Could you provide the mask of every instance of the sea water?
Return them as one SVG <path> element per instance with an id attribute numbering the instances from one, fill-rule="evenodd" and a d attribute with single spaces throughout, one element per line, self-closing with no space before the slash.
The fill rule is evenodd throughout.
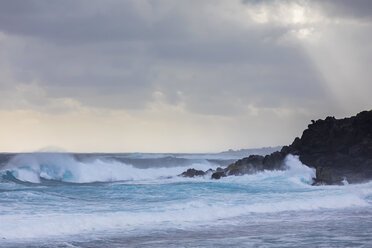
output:
<path id="1" fill-rule="evenodd" d="M 74 155 L 62 153 L 33 153 L 15 155 L 0 166 L 0 247 L 372 247 L 372 183 L 337 186 L 310 186 L 316 171 L 304 165 L 294 156 L 288 156 L 285 161 L 286 171 L 265 171 L 250 175 L 228 177 L 213 181 L 208 174 L 204 177 L 186 178 L 177 176 L 189 168 L 206 170 L 228 165 L 234 158 L 205 154 L 97 154 Z"/>

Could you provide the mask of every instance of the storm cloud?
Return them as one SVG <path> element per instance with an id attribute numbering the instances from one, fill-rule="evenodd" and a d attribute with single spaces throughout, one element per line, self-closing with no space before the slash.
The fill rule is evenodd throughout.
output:
<path id="1" fill-rule="evenodd" d="M 111 151 L 142 150 L 141 143 L 131 146 L 138 132 L 148 134 L 143 141 L 150 144 L 144 148 L 152 152 L 151 146 L 161 139 L 166 140 L 162 149 L 193 150 L 191 138 L 181 146 L 176 143 L 190 133 L 201 145 L 194 150 L 202 151 L 287 143 L 302 130 L 310 119 L 322 118 L 326 115 L 346 116 L 372 107 L 368 92 L 372 92 L 369 65 L 372 61 L 372 48 L 369 44 L 372 37 L 372 7 L 369 1 L 206 1 L 148 1 L 144 0 L 122 1 L 0 1 L 0 107 L 3 119 L 11 126 L 10 114 L 14 121 L 22 119 L 21 115 L 39 116 L 37 120 L 59 118 L 64 122 L 75 124 L 74 133 L 90 125 L 92 132 L 104 132 L 108 136 L 97 138 L 98 143 L 108 139 L 113 145 L 81 148 L 70 145 L 76 141 L 73 137 L 64 143 L 58 144 L 58 128 L 54 127 L 40 144 L 65 146 L 69 149 L 82 150 L 101 149 Z M 113 130 L 104 130 L 89 123 L 100 122 L 104 119 L 112 124 Z M 124 132 L 127 144 L 120 143 L 111 132 Z M 5 132 L 26 134 L 29 130 L 24 126 L 16 130 L 9 127 Z M 127 123 L 147 123 L 144 127 L 130 131 Z M 75 115 L 89 115 L 89 121 L 80 124 L 81 118 L 68 119 Z M 206 124 L 213 125 L 214 131 L 207 134 L 203 131 Z M 3 143 L 1 148 L 7 150 L 16 148 Z M 186 133 L 160 130 L 182 129 Z M 18 149 L 31 149 L 28 145 Z M 160 131 L 160 136 L 150 136 Z M 118 119 L 118 115 L 128 118 Z"/>

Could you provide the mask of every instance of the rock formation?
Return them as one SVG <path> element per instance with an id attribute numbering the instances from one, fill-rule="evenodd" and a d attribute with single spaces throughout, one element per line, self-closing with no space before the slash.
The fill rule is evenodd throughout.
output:
<path id="1" fill-rule="evenodd" d="M 180 176 L 187 177 L 203 176 L 207 173 L 201 170 L 197 170 L 192 168 L 190 169 L 189 169 L 181 174 Z"/>
<path id="2" fill-rule="evenodd" d="M 345 179 L 350 183 L 361 182 L 372 179 L 372 111 L 364 111 L 350 118 L 338 119 L 332 117 L 328 117 L 324 120 L 313 121 L 303 133 L 301 138 L 296 137 L 291 145 L 283 147 L 280 152 L 275 152 L 267 156 L 253 155 L 239 160 L 225 168 L 218 171 L 213 171 L 212 178 L 217 179 L 227 176 L 249 174 L 264 170 L 281 170 L 285 169 L 283 165 L 284 159 L 288 154 L 298 155 L 301 162 L 306 165 L 316 169 L 316 178 L 314 178 L 314 185 L 325 184 L 341 184 Z"/>
<path id="3" fill-rule="evenodd" d="M 301 138 L 296 138 L 293 143 L 289 146 L 282 148 L 281 153 L 298 155 L 301 162 L 311 167 L 316 168 L 316 177 L 313 182 L 316 184 L 340 184 L 345 178 L 349 183 L 361 182 L 367 180 L 372 179 L 372 111 L 364 111 L 350 118 L 338 119 L 332 117 L 328 117 L 324 120 L 313 121 L 303 133 Z"/>
<path id="4" fill-rule="evenodd" d="M 267 156 L 255 155 L 251 155 L 248 157 L 241 159 L 230 165 L 226 168 L 219 171 L 217 171 L 212 174 L 212 178 L 217 179 L 228 176 L 233 175 L 238 176 L 236 175 L 252 174 L 258 171 L 269 170 L 280 170 L 284 169 L 283 164 L 284 158 L 285 156 L 280 152 L 275 152 Z"/>

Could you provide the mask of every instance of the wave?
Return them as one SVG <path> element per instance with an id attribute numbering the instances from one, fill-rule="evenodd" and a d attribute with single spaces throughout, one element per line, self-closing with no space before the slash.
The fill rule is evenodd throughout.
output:
<path id="1" fill-rule="evenodd" d="M 19 182 L 40 183 L 50 180 L 71 183 L 115 182 L 116 181 L 138 181 L 164 179 L 173 178 L 172 182 L 175 180 L 191 180 L 182 178 L 174 178 L 186 170 L 192 168 L 203 170 L 214 169 L 218 167 L 219 163 L 214 163 L 208 160 L 191 160 L 180 165 L 176 164 L 170 168 L 168 163 L 162 166 L 157 159 L 154 159 L 155 167 L 150 167 L 140 168 L 119 160 L 95 157 L 86 161 L 77 159 L 72 155 L 65 153 L 32 153 L 30 154 L 20 154 L 12 158 L 0 171 L 0 175 L 7 180 Z M 254 180 L 262 180 L 266 177 L 280 177 L 293 182 L 311 184 L 312 180 L 315 176 L 315 170 L 302 164 L 296 156 L 288 155 L 285 160 L 287 170 L 283 171 L 266 171 L 251 175 L 224 178 L 219 181 L 224 182 L 243 182 L 248 183 Z M 204 180 L 210 177 L 206 176 L 205 178 L 198 178 L 194 180 Z M 177 159 L 173 162 L 177 163 Z"/>
<path id="2" fill-rule="evenodd" d="M 176 177 L 172 180 L 188 181 L 195 180 L 206 183 L 196 185 L 191 183 L 157 187 L 139 186 L 127 187 L 121 183 L 109 185 L 104 194 L 95 191 L 95 187 L 85 187 L 72 194 L 71 191 L 38 190 L 13 192 L 14 204 L 0 206 L 0 213 L 8 213 L 1 216 L 0 224 L 0 238 L 12 239 L 39 238 L 63 235 L 85 234 L 100 232 L 117 232 L 122 233 L 149 228 L 182 228 L 223 224 L 235 224 L 241 227 L 241 222 L 266 221 L 270 216 L 277 221 L 282 221 L 281 214 L 288 214 L 288 211 L 299 213 L 305 218 L 324 218 L 324 214 L 318 216 L 312 212 L 325 210 L 370 207 L 372 191 L 372 183 L 341 186 L 309 186 L 316 171 L 300 163 L 297 156 L 288 156 L 285 161 L 287 171 L 266 171 L 251 175 L 226 177 L 219 180 L 213 180 L 208 177 L 192 179 Z M 186 167 L 166 167 L 142 169 L 117 161 L 97 159 L 89 161 L 80 161 L 68 154 L 24 154 L 14 157 L 2 170 L 3 175 L 9 173 L 18 180 L 27 182 L 40 183 L 43 179 L 77 183 L 134 180 L 156 180 L 163 183 L 160 179 L 180 174 Z M 216 165 L 205 162 L 188 166 L 205 170 Z M 94 201 L 80 201 L 88 195 L 95 195 Z M 61 201 L 60 195 L 68 197 Z M 38 205 L 30 204 L 31 200 Z M 117 199 L 132 199 L 127 201 Z M 342 213 L 339 218 L 345 218 Z"/>
<path id="3" fill-rule="evenodd" d="M 115 160 L 107 160 L 96 158 L 90 161 L 79 161 L 70 154 L 56 153 L 33 153 L 31 154 L 20 154 L 11 159 L 6 166 L 2 168 L 1 173 L 7 178 L 13 177 L 17 180 L 25 182 L 36 183 L 40 183 L 44 180 L 50 180 L 73 183 L 109 182 L 120 181 L 147 180 L 162 178 L 173 177 L 178 175 L 189 168 L 193 168 L 205 170 L 219 166 L 207 161 L 202 161 L 185 166 L 141 168 L 137 168 L 132 165 Z"/>
<path id="4" fill-rule="evenodd" d="M 268 221 L 272 218 L 280 221 L 280 214 L 284 214 L 288 211 L 300 212 L 302 216 L 306 215 L 308 219 L 315 220 L 318 216 L 311 211 L 317 210 L 321 210 L 323 214 L 318 217 L 323 219 L 325 210 L 367 207 L 371 205 L 357 193 L 361 190 L 359 189 L 350 187 L 344 193 L 336 195 L 332 189 L 322 195 L 318 195 L 319 192 L 314 192 L 311 198 L 297 198 L 296 194 L 292 195 L 291 199 L 274 199 L 259 203 L 239 202 L 233 204 L 228 201 L 224 202 L 210 201 L 206 199 L 170 204 L 166 204 L 156 209 L 150 209 L 147 211 L 132 211 L 102 212 L 98 211 L 94 213 L 64 213 L 63 211 L 51 213 L 45 213 L 34 216 L 18 214 L 14 215 L 10 214 L 3 216 L 0 225 L 1 237 L 8 239 L 18 239 L 48 237 L 62 235 L 87 234 L 101 231 L 110 232 L 118 231 L 122 233 L 124 229 L 126 232 L 137 229 L 152 228 L 182 228 L 223 224 L 235 224 L 240 225 L 242 221 L 250 222 L 255 221 Z M 308 215 L 305 214 L 306 211 L 310 211 Z M 341 215 L 340 218 L 345 217 Z"/>
<path id="5" fill-rule="evenodd" d="M 172 178 L 177 181 L 191 180 L 182 178 L 173 178 L 192 167 L 199 170 L 216 169 L 220 164 L 212 162 L 208 160 L 190 160 L 179 165 L 177 160 L 171 160 L 175 163 L 171 168 L 167 162 L 163 167 L 157 159 L 153 159 L 154 167 L 139 168 L 128 163 L 118 160 L 105 157 L 99 157 L 87 158 L 87 160 L 79 160 L 70 154 L 64 153 L 32 153 L 28 154 L 19 154 L 14 157 L 0 170 L 0 174 L 4 178 L 10 181 L 36 183 L 41 183 L 45 181 L 55 181 L 71 183 L 115 182 L 116 181 L 138 181 L 164 179 Z M 299 183 L 311 184 L 313 176 L 315 178 L 315 170 L 303 165 L 296 156 L 288 155 L 285 160 L 287 170 L 283 171 L 266 171 L 251 175 L 224 178 L 219 181 L 224 182 L 249 182 L 253 180 L 262 180 L 266 177 L 281 177 L 287 180 Z M 193 180 L 204 180 L 210 177 L 208 175 L 204 178 L 197 178 Z"/>

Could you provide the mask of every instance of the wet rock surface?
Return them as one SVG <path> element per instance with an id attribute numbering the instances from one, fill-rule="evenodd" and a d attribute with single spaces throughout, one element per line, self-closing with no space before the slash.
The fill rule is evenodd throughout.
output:
<path id="1" fill-rule="evenodd" d="M 250 174 L 265 170 L 285 170 L 284 159 L 289 154 L 297 155 L 302 163 L 317 170 L 313 185 L 334 184 L 342 184 L 346 181 L 350 183 L 358 183 L 372 179 L 372 111 L 364 111 L 350 118 L 338 119 L 332 117 L 328 117 L 324 120 L 313 121 L 303 133 L 301 137 L 296 137 L 292 144 L 288 146 L 284 146 L 281 150 L 265 156 L 257 155 L 253 155 L 239 160 L 231 164 L 225 168 L 214 171 L 209 170 L 212 174 L 212 179 L 219 179 L 226 176 Z"/>
<path id="2" fill-rule="evenodd" d="M 192 168 L 190 169 L 189 169 L 181 174 L 180 175 L 180 176 L 187 177 L 203 176 L 208 172 L 201 171 L 203 170 L 197 170 Z"/>
<path id="3" fill-rule="evenodd" d="M 299 156 L 300 161 L 310 167 L 316 168 L 316 177 L 313 184 L 341 184 L 344 179 L 351 183 L 361 182 L 372 179 L 372 111 L 364 111 L 350 118 L 338 119 L 332 117 L 328 117 L 324 120 L 313 121 L 303 133 L 301 138 L 296 138 L 290 146 L 283 147 L 281 152 L 286 154 L 290 153 Z"/>

